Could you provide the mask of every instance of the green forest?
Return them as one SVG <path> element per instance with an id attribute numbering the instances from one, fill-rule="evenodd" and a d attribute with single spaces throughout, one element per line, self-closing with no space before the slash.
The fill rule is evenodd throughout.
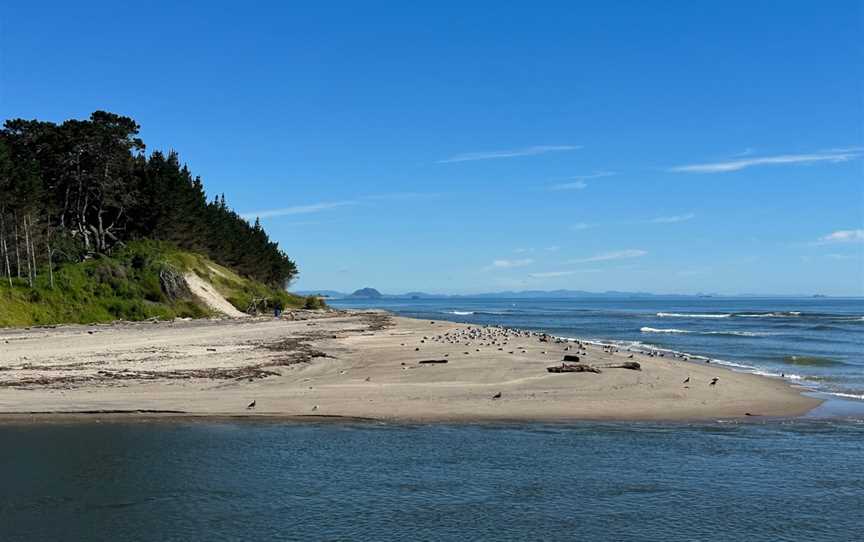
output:
<path id="1" fill-rule="evenodd" d="M 86 120 L 68 120 L 62 123 L 17 119 L 5 121 L 0 137 L 0 278 L 25 280 L 31 286 L 39 273 L 52 274 L 57 266 L 110 254 L 131 241 L 143 239 L 165 241 L 181 249 L 202 254 L 242 275 L 274 287 L 282 287 L 297 276 L 297 266 L 263 230 L 257 220 L 252 225 L 228 207 L 224 195 L 208 199 L 200 178 L 194 176 L 175 152 L 145 154 L 145 143 L 138 137 L 139 125 L 131 118 L 97 110 Z"/>
<path id="2" fill-rule="evenodd" d="M 178 277 L 191 271 L 203 278 L 240 311 L 256 313 L 280 307 L 321 308 L 320 299 L 294 297 L 284 289 L 298 274 L 296 265 L 265 232 L 256 218 L 253 225 L 228 207 L 224 195 L 208 199 L 200 178 L 194 176 L 176 153 L 147 152 L 144 142 L 138 136 L 140 128 L 134 119 L 98 110 L 86 120 L 68 120 L 62 123 L 15 119 L 6 121 L 0 131 L 0 326 L 98 322 L 111 320 L 210 316 L 211 311 L 194 298 Z"/>

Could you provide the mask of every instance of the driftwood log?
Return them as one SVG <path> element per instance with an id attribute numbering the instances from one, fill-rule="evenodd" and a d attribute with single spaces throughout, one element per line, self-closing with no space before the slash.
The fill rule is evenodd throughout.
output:
<path id="1" fill-rule="evenodd" d="M 595 367 L 585 364 L 562 363 L 560 366 L 547 367 L 547 371 L 551 373 L 561 373 L 582 372 L 601 373 L 601 370 Z"/>
<path id="2" fill-rule="evenodd" d="M 444 364 L 448 363 L 448 360 L 444 359 L 432 359 L 428 360 L 422 360 L 417 363 L 421 364 Z"/>
<path id="3" fill-rule="evenodd" d="M 641 371 L 641 367 L 639 363 L 629 361 L 618 364 L 589 365 L 582 363 L 567 363 L 565 362 L 558 366 L 547 367 L 547 371 L 551 373 L 566 373 L 581 372 L 602 373 L 601 368 L 620 368 Z"/>
<path id="4" fill-rule="evenodd" d="M 641 366 L 638 362 L 632 361 L 629 361 L 616 364 L 606 364 L 600 365 L 600 367 L 607 368 L 618 368 L 634 370 L 641 371 Z"/>

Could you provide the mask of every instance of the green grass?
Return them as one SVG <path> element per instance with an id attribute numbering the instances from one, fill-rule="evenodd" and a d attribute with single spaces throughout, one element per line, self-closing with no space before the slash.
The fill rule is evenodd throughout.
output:
<path id="1" fill-rule="evenodd" d="M 31 289 L 25 280 L 14 279 L 11 289 L 5 277 L 0 284 L 0 327 L 44 325 L 67 323 L 92 323 L 118 320 L 171 319 L 177 317 L 209 317 L 212 313 L 194 297 L 171 299 L 161 289 L 160 272 L 167 269 L 178 273 L 193 272 L 209 282 L 239 310 L 245 311 L 256 301 L 261 310 L 270 310 L 278 302 L 285 308 L 299 308 L 307 305 L 307 299 L 274 289 L 244 277 L 197 254 L 181 251 L 169 244 L 151 241 L 136 241 L 115 252 L 109 257 L 98 257 L 84 262 L 64 265 L 54 271 L 54 289 L 50 285 L 47 269 L 41 269 L 35 285 Z"/>

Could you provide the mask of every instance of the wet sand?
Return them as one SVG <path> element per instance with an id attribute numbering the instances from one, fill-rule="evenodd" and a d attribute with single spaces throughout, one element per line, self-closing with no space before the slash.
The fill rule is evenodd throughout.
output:
<path id="1" fill-rule="evenodd" d="M 735 372 L 717 365 L 665 355 L 661 357 L 546 338 L 535 333 L 395 317 L 375 312 L 300 313 L 296 319 L 236 319 L 78 326 L 0 331 L 0 421 L 206 418 L 318 421 L 339 419 L 426 422 L 626 420 L 686 420 L 740 417 L 780 417 L 802 415 L 821 403 L 780 379 Z M 549 373 L 547 367 L 560 365 L 564 355 L 580 355 L 580 362 L 601 372 Z M 636 361 L 641 370 L 612 367 Z M 419 363 L 434 360 L 447 363 Z"/>

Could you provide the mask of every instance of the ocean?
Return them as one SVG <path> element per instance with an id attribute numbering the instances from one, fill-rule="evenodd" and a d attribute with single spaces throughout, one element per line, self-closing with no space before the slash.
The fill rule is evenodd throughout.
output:
<path id="1" fill-rule="evenodd" d="M 686 352 L 739 370 L 773 374 L 808 386 L 833 406 L 803 418 L 689 423 L 447 424 L 199 422 L 53 423 L 0 425 L 0 541 L 66 540 L 408 540 L 833 541 L 860 540 L 864 527 L 864 380 L 862 300 L 734 300 L 713 298 L 696 300 L 401 300 L 332 302 L 336 306 L 385 308 L 401 315 L 543 330 L 556 335 Z"/>

